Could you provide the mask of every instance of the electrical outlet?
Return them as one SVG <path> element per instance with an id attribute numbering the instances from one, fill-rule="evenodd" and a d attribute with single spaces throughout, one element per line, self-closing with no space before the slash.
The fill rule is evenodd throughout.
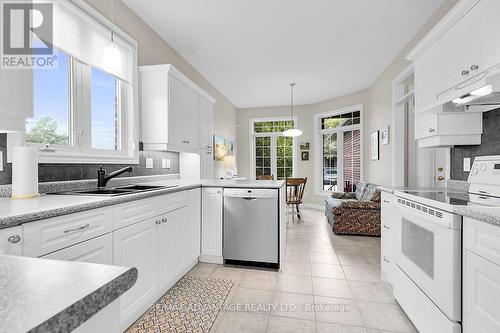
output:
<path id="1" fill-rule="evenodd" d="M 161 164 L 161 168 L 165 169 L 166 167 L 167 169 L 167 159 L 163 158 L 162 157 Z"/>
<path id="2" fill-rule="evenodd" d="M 4 171 L 3 170 L 3 153 L 4 152 L 0 151 L 0 172 Z"/>
<path id="3" fill-rule="evenodd" d="M 154 162 L 153 158 L 146 158 L 145 163 L 146 161 L 146 166 L 144 166 L 148 169 L 152 169 L 153 168 L 153 164 Z"/>
<path id="4" fill-rule="evenodd" d="M 169 169 L 170 169 L 171 166 L 170 159 L 166 159 L 166 168 Z"/>
<path id="5" fill-rule="evenodd" d="M 470 172 L 471 170 L 471 158 L 464 158 L 463 161 L 463 171 L 466 172 Z"/>

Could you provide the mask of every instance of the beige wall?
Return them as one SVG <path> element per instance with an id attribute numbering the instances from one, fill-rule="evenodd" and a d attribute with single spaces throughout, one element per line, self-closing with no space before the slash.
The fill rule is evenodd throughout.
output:
<path id="1" fill-rule="evenodd" d="M 363 119 L 363 176 L 364 180 L 383 185 L 392 186 L 392 143 L 380 147 L 380 160 L 372 161 L 370 157 L 370 135 L 373 131 L 382 129 L 392 124 L 392 80 L 410 64 L 403 58 L 430 29 L 456 4 L 459 0 L 446 0 L 442 6 L 431 17 L 376 80 L 369 89 L 341 97 L 310 105 L 297 107 L 298 127 L 305 133 L 299 138 L 299 142 L 311 142 L 310 161 L 298 161 L 297 176 L 310 178 L 310 182 L 307 187 L 304 202 L 322 206 L 324 198 L 314 194 L 314 114 L 328 111 L 356 104 L 363 104 L 364 108 Z M 289 106 L 269 107 L 242 109 L 238 109 L 238 140 L 239 144 L 238 167 L 239 174 L 243 176 L 250 176 L 250 162 L 248 122 L 250 118 L 282 115 L 289 115 Z"/>
<path id="2" fill-rule="evenodd" d="M 392 80 L 411 64 L 404 58 L 407 54 L 435 25 L 459 0 L 446 0 L 402 50 L 399 55 L 395 58 L 373 84 L 369 91 L 369 101 L 367 105 L 367 111 L 365 115 L 365 133 L 370 133 L 375 130 L 379 130 L 392 124 Z M 388 186 L 392 185 L 392 142 L 388 145 L 380 146 L 380 160 L 376 161 L 365 159 L 365 178 L 374 183 Z M 365 141 L 370 137 L 365 137 Z"/>
<path id="3" fill-rule="evenodd" d="M 236 118 L 236 109 L 230 101 L 210 84 L 204 77 L 183 58 L 139 17 L 133 11 L 120 1 L 114 1 L 114 20 L 115 24 L 135 39 L 136 39 L 139 45 L 138 49 L 139 65 L 166 64 L 172 64 L 184 74 L 192 80 L 209 94 L 216 99 L 216 103 L 214 107 L 214 130 L 215 134 L 220 135 L 235 142 L 235 150 L 237 149 Z M 111 0 L 84 0 L 96 10 L 109 19 L 111 11 Z"/>
<path id="4" fill-rule="evenodd" d="M 294 113 L 297 117 L 297 125 L 305 133 L 297 139 L 298 143 L 305 142 L 310 142 L 310 157 L 309 161 L 301 161 L 299 155 L 297 158 L 297 177 L 308 177 L 308 182 L 304 196 L 304 201 L 311 204 L 322 205 L 324 200 L 323 196 L 316 195 L 314 185 L 314 115 L 320 113 L 334 110 L 357 104 L 364 104 L 368 102 L 368 91 L 362 91 L 353 94 L 314 104 L 303 106 L 298 106 L 294 108 Z M 249 123 L 251 118 L 290 116 L 290 106 L 278 106 L 280 107 L 238 109 L 238 135 L 239 151 L 237 163 L 238 165 L 238 172 L 240 176 L 250 177 L 251 173 L 250 164 L 250 148 Z"/>

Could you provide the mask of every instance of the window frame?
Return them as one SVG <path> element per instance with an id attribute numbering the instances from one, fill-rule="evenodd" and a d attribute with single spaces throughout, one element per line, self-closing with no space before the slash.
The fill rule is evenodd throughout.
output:
<path id="1" fill-rule="evenodd" d="M 47 149 L 46 144 L 25 142 L 24 133 L 8 133 L 8 153 L 11 147 L 22 145 L 39 149 L 38 163 L 71 164 L 139 164 L 139 138 L 138 127 L 139 123 L 138 106 L 138 42 L 121 29 L 111 24 L 109 20 L 83 1 L 79 0 L 73 0 L 75 7 L 84 14 L 93 17 L 96 22 L 88 23 L 98 26 L 98 28 L 107 30 L 112 29 L 115 37 L 127 43 L 130 47 L 131 79 L 127 82 L 117 77 L 119 89 L 117 91 L 118 97 L 120 130 L 118 131 L 120 150 L 93 149 L 91 145 L 91 79 L 90 75 L 92 66 L 79 60 L 77 56 L 70 54 L 69 85 L 69 135 L 70 139 L 69 145 L 50 145 Z M 82 130 L 88 134 L 82 142 L 82 136 L 74 132 Z M 11 154 L 8 154 L 8 162 L 11 162 Z M 82 117 L 88 117 L 89 121 L 85 121 Z M 106 71 L 96 66 L 100 70 Z"/>
<path id="2" fill-rule="evenodd" d="M 298 128 L 297 117 L 295 116 L 292 118 L 284 116 L 285 117 L 272 117 L 250 118 L 249 121 L 249 134 L 250 156 L 250 174 L 252 179 L 256 179 L 256 167 L 255 144 L 255 137 L 271 137 L 271 172 L 277 180 L 277 160 L 276 151 L 273 147 L 276 148 L 276 137 L 283 136 L 282 132 L 269 132 L 265 133 L 261 132 L 254 132 L 254 123 L 260 122 L 288 121 L 293 120 L 295 128 Z M 298 151 L 298 147 L 297 138 L 294 137 L 292 147 L 292 177 L 295 177 L 297 173 Z M 276 173 L 273 173 L 275 169 Z"/>
<path id="3" fill-rule="evenodd" d="M 338 147 L 343 147 L 343 132 L 355 130 L 360 130 L 360 181 L 363 181 L 364 177 L 364 164 L 363 135 L 363 103 L 322 113 L 319 113 L 314 115 L 314 165 L 315 182 L 314 180 L 315 195 L 328 197 L 332 192 L 323 190 L 323 134 L 337 133 L 337 143 Z M 329 117 L 356 111 L 360 111 L 360 124 L 339 127 L 328 129 L 322 129 L 322 118 Z M 344 191 L 343 173 L 343 149 L 338 149 L 338 166 L 342 166 L 337 168 L 337 173 L 338 181 L 338 187 L 337 191 L 342 192 Z"/>

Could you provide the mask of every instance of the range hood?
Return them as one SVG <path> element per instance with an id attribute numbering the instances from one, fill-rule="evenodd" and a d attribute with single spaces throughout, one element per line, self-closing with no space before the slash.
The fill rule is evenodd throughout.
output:
<path id="1" fill-rule="evenodd" d="M 500 72 L 497 67 L 478 75 L 438 95 L 437 102 L 428 107 L 424 112 L 430 111 L 434 112 L 443 113 L 472 112 L 485 112 L 500 108 Z"/>

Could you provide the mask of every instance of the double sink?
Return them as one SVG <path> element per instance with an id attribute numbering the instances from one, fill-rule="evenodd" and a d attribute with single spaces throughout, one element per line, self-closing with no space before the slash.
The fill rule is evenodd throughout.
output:
<path id="1" fill-rule="evenodd" d="M 176 187 L 179 185 L 163 186 L 141 185 L 129 185 L 125 186 L 111 188 L 98 188 L 94 189 L 71 191 L 59 192 L 47 193 L 53 195 L 60 195 L 93 196 L 117 196 L 138 193 L 163 189 Z"/>

